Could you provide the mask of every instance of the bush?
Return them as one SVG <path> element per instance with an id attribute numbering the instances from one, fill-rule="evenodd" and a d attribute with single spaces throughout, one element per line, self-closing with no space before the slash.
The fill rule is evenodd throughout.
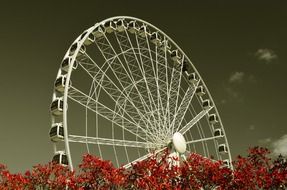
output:
<path id="1" fill-rule="evenodd" d="M 143 161 L 133 164 L 131 168 L 127 169 L 121 168 L 115 168 L 110 161 L 104 161 L 97 157 L 90 155 L 85 155 L 77 173 L 71 171 L 66 167 L 53 163 L 49 163 L 45 165 L 40 165 L 34 166 L 32 170 L 28 171 L 23 174 L 11 174 L 5 165 L 0 165 L 0 190 L 45 189 L 76 189 L 80 190 L 97 189 L 131 189 L 154 190 L 173 189 L 177 190 L 184 189 L 215 189 L 219 190 L 228 189 L 252 190 L 259 189 L 287 189 L 287 165 L 286 158 L 280 155 L 274 161 L 269 158 L 270 153 L 266 148 L 255 147 L 250 149 L 247 157 L 238 156 L 233 163 L 233 170 L 224 166 L 221 161 L 213 161 L 194 153 L 190 154 L 185 161 L 178 165 L 170 164 L 172 160 L 176 161 L 177 158 L 170 158 L 167 151 L 161 155 L 155 155 Z"/>

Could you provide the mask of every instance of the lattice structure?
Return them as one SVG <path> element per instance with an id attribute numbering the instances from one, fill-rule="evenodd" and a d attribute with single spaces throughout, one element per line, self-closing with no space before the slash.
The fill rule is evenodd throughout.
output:
<path id="1" fill-rule="evenodd" d="M 82 33 L 72 44 L 64 57 L 56 78 L 51 107 L 52 125 L 49 133 L 54 146 L 54 160 L 66 165 L 73 169 L 73 163 L 79 160 L 83 153 L 95 154 L 104 159 L 112 160 L 115 165 L 129 167 L 134 162 L 146 159 L 154 153 L 159 153 L 169 147 L 171 154 L 179 157 L 179 163 L 189 152 L 194 152 L 215 160 L 222 160 L 231 167 L 231 157 L 227 140 L 222 123 L 214 102 L 203 80 L 188 57 L 173 40 L 160 30 L 151 24 L 136 18 L 123 16 L 110 18 L 96 24 Z"/>

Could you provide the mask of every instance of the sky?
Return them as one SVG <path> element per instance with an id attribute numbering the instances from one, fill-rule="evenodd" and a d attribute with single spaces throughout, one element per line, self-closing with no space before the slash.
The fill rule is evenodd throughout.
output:
<path id="1" fill-rule="evenodd" d="M 282 0 L 268 1 L 198 1 L 163 1 L 155 3 L 155 1 L 96 1 L 50 1 L 42 2 L 38 1 L 6 2 L 1 4 L 0 11 L 0 42 L 0 85 L 1 89 L 0 98 L 0 163 L 4 163 L 14 172 L 22 172 L 39 163 L 47 163 L 52 158 L 53 150 L 48 135 L 50 124 L 50 118 L 49 107 L 52 99 L 53 85 L 61 61 L 66 51 L 75 38 L 85 30 L 96 23 L 113 16 L 123 15 L 137 17 L 147 21 L 158 27 L 173 39 L 190 58 L 205 82 L 213 98 L 221 116 L 229 143 L 232 156 L 245 155 L 248 147 L 260 145 L 270 148 L 276 154 L 280 153 L 287 154 L 287 127 L 286 123 L 287 91 L 287 21 L 287 2 Z"/>

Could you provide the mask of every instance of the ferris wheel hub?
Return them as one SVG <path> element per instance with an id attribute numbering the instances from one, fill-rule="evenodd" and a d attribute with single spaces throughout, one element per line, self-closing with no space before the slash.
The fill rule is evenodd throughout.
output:
<path id="1" fill-rule="evenodd" d="M 184 137 L 181 133 L 177 132 L 173 134 L 172 140 L 174 147 L 178 153 L 182 153 L 181 154 L 185 152 L 186 150 L 186 141 Z"/>

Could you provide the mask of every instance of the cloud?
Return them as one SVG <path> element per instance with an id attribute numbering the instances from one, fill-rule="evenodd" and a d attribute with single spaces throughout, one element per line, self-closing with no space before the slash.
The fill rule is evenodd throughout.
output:
<path id="1" fill-rule="evenodd" d="M 236 103 L 234 102 L 240 103 L 244 102 L 244 98 L 242 94 L 239 90 L 232 87 L 225 86 L 224 89 L 224 90 L 226 97 L 221 100 L 221 104 L 226 104 L 231 102 Z"/>
<path id="2" fill-rule="evenodd" d="M 240 97 L 239 96 L 238 92 L 233 89 L 234 88 L 226 87 L 225 90 L 229 97 L 236 99 Z"/>
<path id="3" fill-rule="evenodd" d="M 233 102 L 235 101 L 240 103 L 244 102 L 244 86 L 241 84 L 245 83 L 256 84 L 257 81 L 254 75 L 246 73 L 241 71 L 234 71 L 236 72 L 232 72 L 227 80 L 229 81 L 224 83 L 223 84 L 223 88 L 226 96 L 223 98 L 222 98 L 220 103 L 222 104 L 226 104 L 226 103 L 231 101 Z"/>
<path id="4" fill-rule="evenodd" d="M 278 57 L 272 49 L 268 49 L 266 48 L 264 49 L 259 49 L 254 53 L 256 54 L 254 54 L 257 59 L 261 61 L 265 61 L 265 62 L 269 63 L 274 60 L 278 58 Z"/>
<path id="5" fill-rule="evenodd" d="M 272 142 L 273 153 L 276 155 L 282 154 L 283 155 L 287 156 L 287 134 L 284 135 L 280 138 L 279 139 Z"/>
<path id="6" fill-rule="evenodd" d="M 249 127 L 249 130 L 253 131 L 254 129 L 255 131 L 255 125 L 251 124 Z"/>
<path id="7" fill-rule="evenodd" d="M 269 136 L 268 138 L 262 139 L 261 138 L 258 142 L 260 143 L 258 144 L 266 145 L 270 144 L 272 140 Z"/>
<path id="8" fill-rule="evenodd" d="M 235 72 L 232 74 L 231 75 L 229 79 L 229 82 L 232 83 L 242 83 L 243 79 L 245 75 L 245 73 L 243 72 L 237 72 L 239 71 Z"/>

